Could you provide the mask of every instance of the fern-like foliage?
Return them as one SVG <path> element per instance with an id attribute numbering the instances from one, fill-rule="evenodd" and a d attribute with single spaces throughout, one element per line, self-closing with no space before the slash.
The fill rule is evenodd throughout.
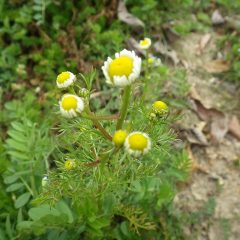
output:
<path id="1" fill-rule="evenodd" d="M 52 141 L 48 134 L 48 128 L 44 125 L 40 127 L 35 123 L 27 119 L 19 121 L 13 121 L 8 131 L 8 137 L 5 143 L 5 146 L 7 154 L 10 158 L 10 164 L 7 170 L 4 175 L 4 182 L 9 185 L 6 190 L 8 192 L 14 192 L 15 198 L 15 207 L 19 208 L 25 205 L 29 200 L 31 196 L 35 196 L 38 191 L 40 180 L 43 174 L 47 172 L 48 166 L 48 158 L 53 150 L 54 146 Z"/>
<path id="2" fill-rule="evenodd" d="M 34 0 L 33 3 L 33 7 L 32 7 L 34 12 L 33 17 L 33 18 L 36 22 L 39 25 L 43 25 L 45 22 L 45 17 L 46 13 L 45 15 L 47 5 L 51 4 L 49 0 Z"/>

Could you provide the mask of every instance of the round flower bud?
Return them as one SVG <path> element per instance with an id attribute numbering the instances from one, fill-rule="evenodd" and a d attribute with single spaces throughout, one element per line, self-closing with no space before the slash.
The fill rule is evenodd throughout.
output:
<path id="1" fill-rule="evenodd" d="M 149 64 L 155 67 L 157 67 L 161 65 L 162 65 L 161 59 L 157 57 L 151 56 L 147 59 L 147 60 Z"/>
<path id="2" fill-rule="evenodd" d="M 48 184 L 49 180 L 48 176 L 44 176 L 42 179 L 41 184 L 43 188 Z"/>
<path id="3" fill-rule="evenodd" d="M 152 110 L 155 114 L 160 115 L 166 115 L 168 112 L 168 108 L 167 104 L 162 101 L 157 101 L 155 102 L 154 102 L 152 106 Z"/>
<path id="4" fill-rule="evenodd" d="M 81 88 L 79 91 L 79 96 L 85 98 L 88 96 L 89 96 L 89 91 L 85 88 Z"/>
<path id="5" fill-rule="evenodd" d="M 151 120 L 155 120 L 157 116 L 156 115 L 155 113 L 151 112 L 149 115 L 149 119 Z"/>
<path id="6" fill-rule="evenodd" d="M 64 164 L 64 166 L 65 170 L 69 171 L 75 168 L 76 167 L 76 163 L 75 160 L 66 160 Z"/>
<path id="7" fill-rule="evenodd" d="M 153 57 L 149 57 L 147 61 L 148 61 L 149 64 L 153 64 L 154 62 L 154 61 Z"/>
<path id="8" fill-rule="evenodd" d="M 115 132 L 113 136 L 113 142 L 116 146 L 120 146 L 123 145 L 125 140 L 127 136 L 127 132 L 123 130 L 119 130 Z"/>

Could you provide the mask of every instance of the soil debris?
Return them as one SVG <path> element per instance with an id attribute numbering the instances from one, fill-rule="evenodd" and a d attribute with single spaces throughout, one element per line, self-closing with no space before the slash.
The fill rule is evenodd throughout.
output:
<path id="1" fill-rule="evenodd" d="M 240 157 L 240 126 L 238 116 L 240 110 L 229 111 L 226 107 L 226 96 L 232 94 L 232 105 L 237 106 L 236 102 L 239 99 L 233 97 L 233 93 L 227 91 L 232 88 L 225 87 L 219 91 L 220 85 L 218 78 L 213 78 L 212 73 L 228 71 L 230 66 L 227 62 L 220 60 L 215 60 L 209 65 L 207 71 L 204 63 L 210 63 L 216 54 L 217 51 L 215 45 L 217 37 L 212 31 L 206 35 L 194 33 L 176 42 L 175 49 L 177 55 L 181 62 L 185 61 L 188 66 L 187 73 L 188 79 L 191 86 L 189 97 L 190 107 L 185 111 L 183 119 L 178 123 L 181 130 L 186 132 L 184 136 L 186 140 L 186 149 L 193 164 L 192 171 L 192 175 L 188 185 L 177 196 L 174 202 L 177 207 L 183 211 L 188 213 L 192 216 L 197 216 L 200 220 L 190 223 L 188 227 L 185 226 L 184 231 L 190 239 L 205 240 L 239 240 L 240 232 L 239 224 L 240 208 L 240 191 L 238 186 L 240 179 L 239 169 L 234 164 Z M 200 47 L 202 41 L 203 52 L 197 58 L 196 46 Z"/>

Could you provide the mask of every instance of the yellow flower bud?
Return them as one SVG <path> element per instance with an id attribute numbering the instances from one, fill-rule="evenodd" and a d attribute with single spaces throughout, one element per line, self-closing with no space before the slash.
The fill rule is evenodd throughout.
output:
<path id="1" fill-rule="evenodd" d="M 113 136 L 113 141 L 116 146 L 120 146 L 123 145 L 125 140 L 127 136 L 128 135 L 126 131 L 122 130 L 119 130 L 115 132 Z"/>
<path id="2" fill-rule="evenodd" d="M 167 104 L 161 101 L 157 101 L 153 103 L 152 108 L 152 109 L 155 114 L 164 115 L 167 113 L 168 113 L 168 108 Z"/>
<path id="3" fill-rule="evenodd" d="M 151 57 L 148 58 L 148 63 L 150 64 L 154 63 L 154 59 Z"/>
<path id="4" fill-rule="evenodd" d="M 75 160 L 66 160 L 64 164 L 64 166 L 65 170 L 69 171 L 75 168 L 76 167 L 76 163 Z"/>
<path id="5" fill-rule="evenodd" d="M 149 119 L 151 120 L 155 120 L 157 116 L 156 115 L 155 113 L 151 112 L 149 115 Z"/>

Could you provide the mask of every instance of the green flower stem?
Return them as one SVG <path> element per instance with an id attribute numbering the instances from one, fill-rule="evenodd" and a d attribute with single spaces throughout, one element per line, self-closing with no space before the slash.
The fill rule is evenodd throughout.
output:
<path id="1" fill-rule="evenodd" d="M 71 85 L 69 88 L 69 92 L 74 95 L 76 95 L 76 93 L 74 87 Z"/>
<path id="2" fill-rule="evenodd" d="M 92 167 L 96 166 L 101 163 L 105 162 L 105 160 L 109 159 L 112 155 L 117 153 L 121 148 L 122 147 L 115 147 L 117 148 L 112 148 L 109 150 L 101 154 L 101 156 L 96 158 L 96 160 L 92 162 L 87 163 L 84 165 L 88 167 Z"/>
<path id="3" fill-rule="evenodd" d="M 148 60 L 149 56 L 149 52 L 147 49 L 146 54 L 146 67 L 144 79 L 144 85 L 142 97 L 142 102 L 146 101 L 145 100 L 145 99 L 148 89 L 149 73 L 149 64 Z"/>
<path id="4" fill-rule="evenodd" d="M 97 128 L 102 134 L 104 137 L 110 141 L 112 141 L 112 137 L 101 124 L 98 120 L 98 119 L 93 118 L 96 116 L 91 112 L 91 111 L 87 105 L 85 108 L 85 112 L 91 117 L 92 117 L 91 119 L 94 124 Z"/>
<path id="5" fill-rule="evenodd" d="M 122 104 L 121 108 L 120 117 L 117 122 L 116 126 L 116 130 L 117 130 L 121 129 L 124 121 L 126 117 L 129 104 L 130 100 L 131 89 L 131 85 L 129 85 L 125 87 L 122 99 Z"/>

